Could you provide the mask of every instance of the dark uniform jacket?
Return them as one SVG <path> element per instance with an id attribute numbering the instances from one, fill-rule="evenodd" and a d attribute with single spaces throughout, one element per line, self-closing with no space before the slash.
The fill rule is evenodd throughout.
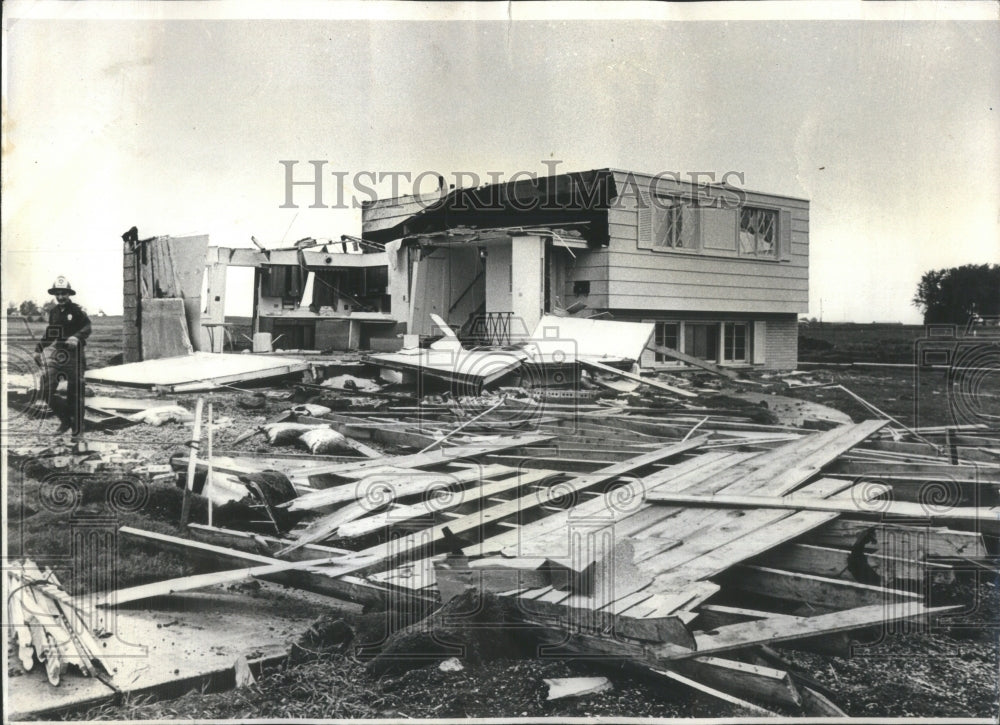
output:
<path id="1" fill-rule="evenodd" d="M 35 349 L 40 352 L 54 342 L 62 342 L 71 336 L 75 336 L 79 341 L 81 352 L 86 339 L 91 333 L 91 322 L 86 312 L 78 305 L 69 300 L 63 307 L 57 305 L 50 310 L 48 325 L 44 336 Z"/>

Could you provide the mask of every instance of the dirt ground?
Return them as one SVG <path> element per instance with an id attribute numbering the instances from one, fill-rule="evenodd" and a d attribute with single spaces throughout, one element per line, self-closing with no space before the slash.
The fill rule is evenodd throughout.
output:
<path id="1" fill-rule="evenodd" d="M 256 684 L 240 690 L 213 694 L 193 693 L 165 702 L 127 701 L 70 716 L 105 719 L 428 717 L 545 716 L 737 717 L 747 713 L 664 680 L 648 678 L 621 664 L 554 658 L 484 659 L 458 672 L 441 672 L 435 662 L 400 673 L 375 675 L 350 649 L 275 668 Z M 84 476 L 66 476 L 51 462 L 68 453 L 52 437 L 56 420 L 13 413 L 4 425 L 4 443 L 9 450 L 7 511 L 9 556 L 30 556 L 53 567 L 73 594 L 109 584 L 77 566 L 73 530 L 93 520 L 175 534 L 180 513 L 180 493 L 170 482 L 142 477 L 142 486 L 124 486 L 141 466 L 166 464 L 172 454 L 184 451 L 189 427 L 172 422 L 159 427 L 140 425 L 87 433 L 85 441 L 117 451 L 121 459 Z M 847 659 L 781 650 L 803 673 L 830 688 L 832 700 L 854 717 L 949 716 L 996 718 L 1000 595 L 995 571 L 964 574 L 954 592 L 936 595 L 960 599 L 971 609 L 951 629 L 890 638 L 871 649 Z M 943 371 L 917 372 L 910 368 L 805 368 L 792 378 L 800 384 L 839 383 L 908 426 L 951 425 L 967 414 L 971 404 L 977 414 L 1000 416 L 1000 386 L 981 385 L 973 402 L 959 399 L 970 394 Z M 291 387 L 238 393 L 232 391 L 203 395 L 215 413 L 233 421 L 215 434 L 217 452 L 274 452 L 259 435 L 235 446 L 233 439 L 293 404 Z M 120 587 L 194 573 L 195 569 L 183 558 L 121 538 L 114 546 L 114 585 Z M 857 421 L 874 416 L 844 391 L 815 387 L 787 387 L 775 376 L 762 376 L 759 385 L 740 385 L 736 390 L 757 396 L 775 393 L 836 408 Z M 543 678 L 599 674 L 611 678 L 614 690 L 578 699 L 547 701 Z M 120 350 L 120 318 L 97 318 L 87 357 L 92 368 L 108 364 Z M 7 358 L 12 370 L 31 369 L 23 354 L 32 344 L 22 325 L 12 328 Z M 191 411 L 198 395 L 178 395 L 170 398 Z M 191 519 L 204 521 L 204 510 L 196 506 Z M 293 402 L 303 402 L 309 393 L 299 393 Z M 123 395 L 94 389 L 93 393 Z"/>

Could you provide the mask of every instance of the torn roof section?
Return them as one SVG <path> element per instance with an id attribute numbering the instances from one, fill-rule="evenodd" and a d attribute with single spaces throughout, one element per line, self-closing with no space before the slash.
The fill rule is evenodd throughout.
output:
<path id="1" fill-rule="evenodd" d="M 479 230 L 530 227 L 562 228 L 577 231 L 588 243 L 602 246 L 608 243 L 608 207 L 618 193 L 613 171 L 602 169 L 460 189 L 453 190 L 434 202 L 422 197 L 380 200 L 365 204 L 366 224 L 362 235 L 365 240 L 383 243 L 410 236 L 436 233 L 458 228 Z M 381 206 L 386 213 L 379 213 Z"/>
<path id="2" fill-rule="evenodd" d="M 510 181 L 452 190 L 440 195 L 411 195 L 363 202 L 363 240 L 382 244 L 410 237 L 438 235 L 451 230 L 497 231 L 516 230 L 527 232 L 537 228 L 556 229 L 579 236 L 592 246 L 607 246 L 610 238 L 609 211 L 628 199 L 644 198 L 647 193 L 677 195 L 700 204 L 729 207 L 744 201 L 784 199 L 795 202 L 806 201 L 784 195 L 764 194 L 728 184 L 730 174 L 742 182 L 742 175 L 727 173 L 715 184 L 716 174 L 698 171 L 687 175 L 676 172 L 647 173 L 608 168 L 547 176 L 531 176 Z"/>

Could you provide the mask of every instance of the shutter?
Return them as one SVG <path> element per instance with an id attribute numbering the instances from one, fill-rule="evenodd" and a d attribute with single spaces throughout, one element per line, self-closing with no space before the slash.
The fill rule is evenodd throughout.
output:
<path id="1" fill-rule="evenodd" d="M 752 359 L 753 364 L 763 364 L 766 360 L 765 354 L 766 348 L 766 321 L 761 320 L 753 321 Z"/>
<path id="2" fill-rule="evenodd" d="M 701 247 L 701 209 L 691 204 L 685 204 L 682 209 L 682 233 L 683 249 L 691 251 L 700 251 Z"/>
<path id="3" fill-rule="evenodd" d="M 779 214 L 778 226 L 779 242 L 779 259 L 782 261 L 791 261 L 791 229 L 792 223 L 790 211 L 782 210 Z"/>
<path id="4" fill-rule="evenodd" d="M 647 347 L 643 349 L 639 361 L 638 360 L 640 368 L 647 369 L 651 368 L 655 366 L 655 353 Z M 655 320 L 644 319 L 640 322 L 656 324 Z M 650 341 L 655 341 L 655 329 L 653 335 Z"/>
<path id="5" fill-rule="evenodd" d="M 651 249 L 653 246 L 653 221 L 652 206 L 648 197 L 640 196 L 638 200 L 637 219 L 637 232 L 638 248 L 645 249 Z"/>

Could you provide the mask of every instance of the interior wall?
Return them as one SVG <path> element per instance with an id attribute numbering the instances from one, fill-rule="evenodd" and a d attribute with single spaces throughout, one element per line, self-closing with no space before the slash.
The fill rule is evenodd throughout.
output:
<path id="1" fill-rule="evenodd" d="M 487 312 L 508 312 L 512 310 L 512 263 L 511 246 L 505 244 L 492 246 L 487 249 L 485 284 L 485 299 Z"/>

